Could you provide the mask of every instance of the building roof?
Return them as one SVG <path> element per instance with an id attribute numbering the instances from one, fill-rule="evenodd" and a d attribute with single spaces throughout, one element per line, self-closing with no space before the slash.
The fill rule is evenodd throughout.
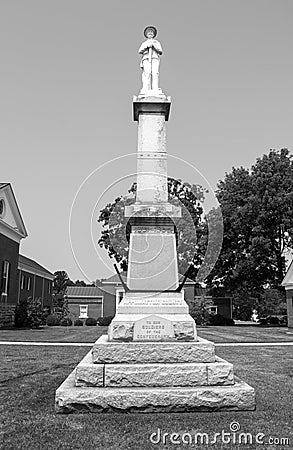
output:
<path id="1" fill-rule="evenodd" d="M 5 212 L 4 217 L 0 218 L 0 222 L 3 233 L 9 237 L 15 240 L 16 235 L 18 240 L 28 237 L 27 231 L 18 206 L 11 184 L 6 182 L 0 182 L 1 197 L 3 197 L 7 208 L 6 214 Z M 3 230 L 4 226 L 4 232 Z"/>
<path id="2" fill-rule="evenodd" d="M 282 286 L 286 287 L 287 286 L 292 286 L 293 288 L 293 260 L 292 260 L 289 266 L 285 276 L 282 282 Z"/>
<path id="3" fill-rule="evenodd" d="M 99 287 L 88 286 L 84 287 L 80 286 L 68 286 L 66 289 L 65 293 L 66 297 L 90 297 L 95 298 L 100 297 L 102 296 L 101 291 Z"/>
<path id="4" fill-rule="evenodd" d="M 18 269 L 21 270 L 34 274 L 35 274 L 47 279 L 52 280 L 54 279 L 54 274 L 53 274 L 45 268 L 35 261 L 25 256 L 20 254 L 19 256 Z"/>

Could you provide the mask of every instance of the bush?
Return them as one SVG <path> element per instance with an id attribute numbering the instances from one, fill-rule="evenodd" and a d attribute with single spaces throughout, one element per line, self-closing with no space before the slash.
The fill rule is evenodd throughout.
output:
<path id="1" fill-rule="evenodd" d="M 251 294 L 246 288 L 241 288 L 233 293 L 233 315 L 237 320 L 241 320 L 248 321 L 250 320 L 253 313 L 254 309 L 258 309 L 256 307 L 257 299 L 251 296 Z"/>
<path id="2" fill-rule="evenodd" d="M 234 320 L 231 318 L 226 318 L 226 326 L 234 326 L 235 324 Z"/>
<path id="3" fill-rule="evenodd" d="M 115 316 L 105 316 L 103 317 L 99 317 L 97 320 L 97 324 L 100 326 L 109 326 L 111 322 L 114 317 Z"/>
<path id="4" fill-rule="evenodd" d="M 202 295 L 200 299 L 196 298 L 194 300 L 189 306 L 189 311 L 191 316 L 195 321 L 197 325 L 207 325 L 209 321 L 209 315 L 210 317 L 209 308 L 209 307 L 214 305 L 212 300 L 208 298 L 208 299 L 203 296 Z"/>
<path id="5" fill-rule="evenodd" d="M 54 314 L 48 316 L 46 322 L 48 326 L 56 326 L 60 325 L 60 317 L 58 315 Z"/>
<path id="6" fill-rule="evenodd" d="M 44 319 L 45 316 L 41 298 L 37 298 L 33 299 L 32 297 L 29 297 L 27 302 L 28 308 L 27 307 L 28 318 L 29 324 L 31 328 L 39 328 L 39 326 L 43 323 Z"/>
<path id="7" fill-rule="evenodd" d="M 46 322 L 47 318 L 50 314 L 50 308 L 48 307 L 44 307 L 43 310 L 43 316 L 42 320 L 41 325 L 46 325 Z"/>
<path id="8" fill-rule="evenodd" d="M 283 325 L 287 326 L 288 324 L 288 319 L 287 315 L 282 315 L 284 316 L 280 316 L 279 319 L 280 324 Z"/>
<path id="9" fill-rule="evenodd" d="M 267 319 L 269 324 L 274 325 L 278 325 L 279 323 L 279 318 L 276 316 L 269 316 Z"/>
<path id="10" fill-rule="evenodd" d="M 88 317 L 90 318 L 87 318 L 85 322 L 86 326 L 96 326 L 97 324 L 97 320 L 94 318 Z"/>
<path id="11" fill-rule="evenodd" d="M 27 301 L 26 299 L 24 300 L 20 300 L 20 301 L 17 305 L 15 311 L 15 326 L 18 327 L 25 327 L 29 326 L 28 313 L 28 308 Z"/>
<path id="12" fill-rule="evenodd" d="M 61 319 L 60 324 L 62 326 L 72 326 L 72 320 L 68 317 L 63 317 L 65 318 Z"/>
<path id="13" fill-rule="evenodd" d="M 75 319 L 74 326 L 83 326 L 83 321 L 79 319 L 77 319 L 76 321 Z"/>
<path id="14" fill-rule="evenodd" d="M 210 315 L 209 321 L 209 325 L 218 326 L 230 326 L 235 325 L 235 323 L 233 319 L 224 317 L 220 314 L 212 314 L 214 315 Z"/>
<path id="15" fill-rule="evenodd" d="M 287 326 L 288 322 L 287 317 L 286 315 L 282 315 L 278 316 L 269 315 L 269 316 L 261 318 L 258 320 L 258 324 L 261 325 L 280 325 Z"/>

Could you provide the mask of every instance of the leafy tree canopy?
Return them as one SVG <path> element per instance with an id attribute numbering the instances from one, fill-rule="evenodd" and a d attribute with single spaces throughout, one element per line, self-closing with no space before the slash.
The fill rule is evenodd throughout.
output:
<path id="1" fill-rule="evenodd" d="M 229 291 L 234 293 L 244 289 L 252 296 L 261 294 L 265 288 L 272 288 L 279 289 L 285 273 L 285 251 L 292 247 L 293 217 L 293 174 L 292 157 L 287 149 L 270 150 L 269 154 L 257 159 L 256 163 L 249 170 L 242 167 L 232 169 L 231 173 L 225 175 L 225 179 L 218 184 L 217 196 L 222 212 L 224 223 L 224 238 L 221 254 L 213 271 L 209 277 L 209 286 L 223 286 Z"/>

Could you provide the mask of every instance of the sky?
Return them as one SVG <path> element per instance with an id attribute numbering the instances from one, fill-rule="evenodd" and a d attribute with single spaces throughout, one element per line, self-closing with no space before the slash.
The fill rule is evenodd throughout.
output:
<path id="1" fill-rule="evenodd" d="M 272 148 L 293 150 L 292 120 L 293 116 L 293 29 L 292 24 L 293 4 L 292 0 L 195 0 L 144 2 L 137 0 L 5 0 L 0 3 L 0 48 L 1 60 L 0 83 L 0 182 L 11 182 L 29 236 L 21 242 L 21 253 L 36 260 L 51 271 L 66 270 L 71 279 L 95 280 L 113 274 L 112 263 L 104 251 L 96 252 L 97 218 L 100 209 L 128 188 L 135 179 L 137 135 L 137 125 L 132 116 L 132 99 L 141 89 L 140 58 L 137 51 L 144 38 L 143 31 L 147 25 L 156 25 L 163 50 L 160 68 L 160 86 L 172 99 L 171 114 L 167 126 L 168 174 L 192 183 L 205 181 L 212 193 L 220 179 L 235 166 L 249 167 Z"/>

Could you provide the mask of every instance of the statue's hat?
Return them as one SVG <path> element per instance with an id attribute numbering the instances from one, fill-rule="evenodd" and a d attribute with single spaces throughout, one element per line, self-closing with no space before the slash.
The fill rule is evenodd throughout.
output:
<path id="1" fill-rule="evenodd" d="M 154 35 L 155 38 L 157 34 L 157 29 L 153 26 L 147 26 L 144 31 L 144 35 L 147 39 L 147 34 L 149 31 L 153 31 Z"/>

